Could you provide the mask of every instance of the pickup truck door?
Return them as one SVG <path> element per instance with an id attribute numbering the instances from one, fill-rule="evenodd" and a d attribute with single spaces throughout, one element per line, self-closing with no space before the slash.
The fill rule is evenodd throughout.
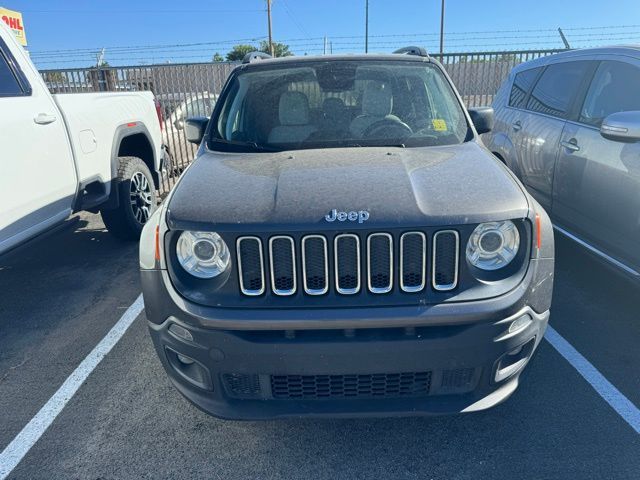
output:
<path id="1" fill-rule="evenodd" d="M 562 135 L 557 169 L 554 182 L 554 197 L 553 216 L 563 225 L 591 244 L 626 263 L 630 263 L 637 268 L 640 264 L 640 164 L 640 143 L 626 143 L 609 140 L 601 136 L 599 129 L 604 118 L 612 113 L 631 110 L 640 111 L 640 61 L 626 57 L 623 61 L 605 60 L 599 64 L 582 105 L 578 121 L 567 123 Z"/>
<path id="2" fill-rule="evenodd" d="M 17 45 L 13 45 L 9 37 L 6 42 L 0 35 L 0 133 L 2 140 L 0 144 L 0 253 L 5 251 L 67 218 L 71 212 L 77 185 L 77 180 L 73 157 L 63 120 L 55 103 L 37 72 Z"/>

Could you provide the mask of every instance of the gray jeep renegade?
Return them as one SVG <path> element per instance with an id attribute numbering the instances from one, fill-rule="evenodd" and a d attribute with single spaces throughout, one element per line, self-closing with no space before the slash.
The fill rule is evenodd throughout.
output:
<path id="1" fill-rule="evenodd" d="M 545 331 L 551 301 L 554 261 L 553 232 L 547 214 L 500 161 L 484 148 L 477 135 L 491 129 L 492 109 L 466 110 L 443 68 L 421 48 L 409 47 L 388 55 L 269 58 L 262 54 L 250 54 L 231 74 L 210 117 L 187 120 L 187 136 L 201 149 L 168 198 L 147 223 L 140 243 L 140 264 L 145 305 L 152 341 L 174 386 L 199 408 L 221 418 L 258 419 L 291 416 L 364 416 L 417 415 L 477 411 L 493 406 L 510 397 Z"/>

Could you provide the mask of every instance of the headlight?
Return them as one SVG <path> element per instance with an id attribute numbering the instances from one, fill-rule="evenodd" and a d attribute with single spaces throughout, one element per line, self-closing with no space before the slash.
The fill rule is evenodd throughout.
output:
<path id="1" fill-rule="evenodd" d="M 520 240 L 518 229 L 513 222 L 507 220 L 500 222 L 489 222 L 478 225 L 473 232 L 467 244 L 466 253 L 467 259 L 471 265 L 483 270 L 496 270 L 506 266 L 514 259 L 518 251 Z"/>
<path id="2" fill-rule="evenodd" d="M 177 257 L 180 264 L 187 272 L 196 277 L 205 279 L 209 278 L 213 278 L 221 274 L 228 268 L 230 261 L 230 255 L 228 247 L 221 237 L 216 232 L 202 232 L 184 231 L 180 236 L 177 243 Z"/>

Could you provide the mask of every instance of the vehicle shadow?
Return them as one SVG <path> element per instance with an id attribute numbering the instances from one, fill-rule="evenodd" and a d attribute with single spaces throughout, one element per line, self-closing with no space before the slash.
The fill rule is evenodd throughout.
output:
<path id="1" fill-rule="evenodd" d="M 107 287 L 115 283 L 128 283 L 137 282 L 137 243 L 120 241 L 107 232 L 98 215 L 83 214 L 67 222 L 66 227 L 42 238 L 38 238 L 0 258 L 0 290 L 2 294 L 0 301 L 0 324 L 5 332 L 13 327 L 27 327 L 32 319 L 41 319 L 44 314 L 47 318 L 47 328 L 77 313 L 78 305 L 86 305 L 88 300 L 93 303 L 101 296 L 117 296 L 119 291 L 109 291 Z M 125 299 L 133 295 L 126 294 Z"/>

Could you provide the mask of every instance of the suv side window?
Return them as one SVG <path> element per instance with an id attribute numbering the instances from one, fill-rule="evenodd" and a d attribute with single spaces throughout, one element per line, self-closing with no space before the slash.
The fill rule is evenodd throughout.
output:
<path id="1" fill-rule="evenodd" d="M 0 97 L 21 96 L 23 92 L 15 76 L 2 50 L 0 50 Z"/>
<path id="2" fill-rule="evenodd" d="M 509 106 L 522 109 L 525 108 L 525 104 L 526 98 L 530 91 L 539 73 L 543 67 L 539 67 L 519 72 L 515 76 L 509 98 Z"/>
<path id="3" fill-rule="evenodd" d="M 622 111 L 629 111 L 640 110 L 640 68 L 624 62 L 612 61 L 603 61 L 598 68 L 587 93 L 580 115 L 580 122 L 594 126 L 599 127 L 604 119 L 610 114 Z"/>
<path id="4" fill-rule="evenodd" d="M 553 64 L 547 67 L 538 81 L 529 98 L 526 109 L 533 111 L 559 117 L 564 117 L 567 113 L 571 104 L 574 95 L 578 90 L 583 78 L 587 71 L 590 62 L 586 61 L 573 61 L 557 64 Z"/>

